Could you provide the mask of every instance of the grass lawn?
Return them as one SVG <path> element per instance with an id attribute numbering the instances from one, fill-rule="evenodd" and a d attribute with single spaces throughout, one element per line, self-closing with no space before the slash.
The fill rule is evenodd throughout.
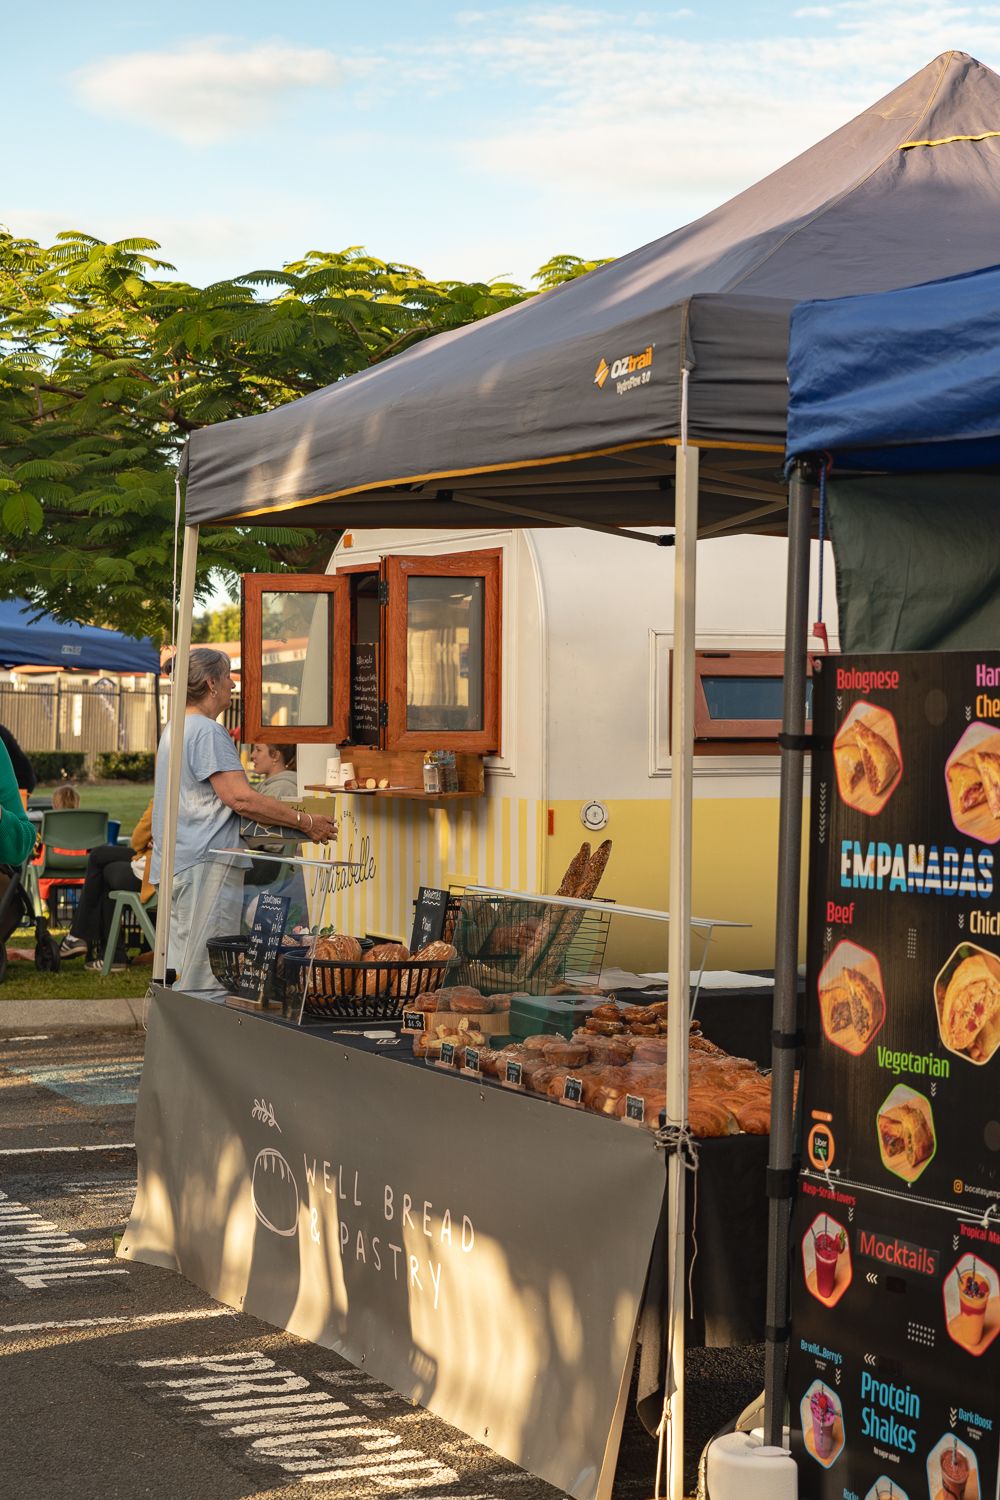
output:
<path id="1" fill-rule="evenodd" d="M 153 794 L 153 784 L 121 781 L 104 781 L 92 784 L 82 784 L 78 787 L 82 808 L 106 810 L 110 819 L 118 819 L 121 824 L 121 836 L 126 838 L 130 834 Z M 50 795 L 56 784 L 39 785 L 36 789 L 36 795 Z"/>
<path id="2" fill-rule="evenodd" d="M 112 974 L 105 978 L 84 968 L 82 959 L 77 958 L 64 963 L 57 974 L 40 973 L 31 962 L 11 960 L 8 965 L 6 982 L 0 985 L 0 1024 L 2 1024 L 2 1008 L 4 1000 L 93 999 L 144 996 L 152 973 L 151 964 L 132 965 L 123 972 Z M 26 940 L 21 946 L 29 946 Z"/>

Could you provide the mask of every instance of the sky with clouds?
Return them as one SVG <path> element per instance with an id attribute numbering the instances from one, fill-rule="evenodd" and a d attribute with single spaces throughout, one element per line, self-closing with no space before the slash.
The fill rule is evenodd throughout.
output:
<path id="1" fill-rule="evenodd" d="M 301 0 L 292 8 L 246 0 L 176 0 L 168 7 L 140 7 L 117 0 L 51 0 L 39 11 L 3 4 L 6 118 L 20 121 L 18 145 L 7 148 L 0 219 L 13 232 L 44 240 L 69 227 L 110 239 L 141 234 L 155 238 L 183 277 L 199 282 L 288 262 L 311 250 L 363 245 L 375 256 L 413 263 L 434 277 L 527 279 L 557 251 L 592 257 L 623 253 L 701 215 L 836 128 L 949 47 L 964 50 L 1000 70 L 1000 5 L 901 4 L 867 0 L 802 5 L 730 0 L 692 0 L 692 4 L 476 5 L 433 0 Z"/>

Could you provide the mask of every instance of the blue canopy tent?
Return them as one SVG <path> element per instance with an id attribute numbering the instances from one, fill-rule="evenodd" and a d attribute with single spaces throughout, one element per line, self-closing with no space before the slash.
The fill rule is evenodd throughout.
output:
<path id="1" fill-rule="evenodd" d="M 7 665 L 31 665 L 120 673 L 160 673 L 159 651 L 148 638 L 138 639 L 113 630 L 60 621 L 52 615 L 38 615 L 34 606 L 23 600 L 0 601 L 0 663 Z"/>
<path id="2" fill-rule="evenodd" d="M 835 470 L 917 471 L 976 468 L 1000 463 L 1000 359 L 996 356 L 1000 331 L 1000 265 L 899 290 L 800 303 L 791 313 L 787 453 L 790 458 L 826 453 L 835 456 Z"/>

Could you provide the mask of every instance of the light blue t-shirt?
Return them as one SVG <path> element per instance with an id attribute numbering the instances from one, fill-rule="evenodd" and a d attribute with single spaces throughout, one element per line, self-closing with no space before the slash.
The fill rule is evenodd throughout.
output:
<path id="1" fill-rule="evenodd" d="M 184 716 L 184 751 L 181 774 L 179 809 L 174 868 L 175 875 L 202 863 L 208 856 L 209 848 L 234 849 L 240 847 L 240 816 L 218 798 L 209 779 L 214 773 L 243 769 L 238 752 L 229 734 L 221 724 L 199 712 Z M 159 884 L 165 808 L 167 799 L 171 725 L 161 735 L 156 762 L 153 812 L 153 845 L 150 874 L 150 883 Z"/>

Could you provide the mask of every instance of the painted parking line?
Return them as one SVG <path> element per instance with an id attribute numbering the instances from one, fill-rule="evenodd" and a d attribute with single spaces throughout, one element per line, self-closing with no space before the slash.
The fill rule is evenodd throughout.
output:
<path id="1" fill-rule="evenodd" d="M 0 1190 L 0 1271 L 9 1274 L 28 1289 L 38 1290 L 68 1283 L 128 1275 L 128 1269 L 105 1255 L 93 1256 L 85 1243 L 60 1229 L 54 1222 L 45 1219 L 28 1206 L 10 1198 Z"/>
<path id="2" fill-rule="evenodd" d="M 28 1065 L 9 1066 L 8 1071 L 13 1075 L 27 1078 L 33 1083 L 68 1098 L 77 1105 L 118 1106 L 134 1105 L 137 1100 L 142 1064 L 140 1059 L 123 1062 L 93 1063 L 65 1066 Z"/>

